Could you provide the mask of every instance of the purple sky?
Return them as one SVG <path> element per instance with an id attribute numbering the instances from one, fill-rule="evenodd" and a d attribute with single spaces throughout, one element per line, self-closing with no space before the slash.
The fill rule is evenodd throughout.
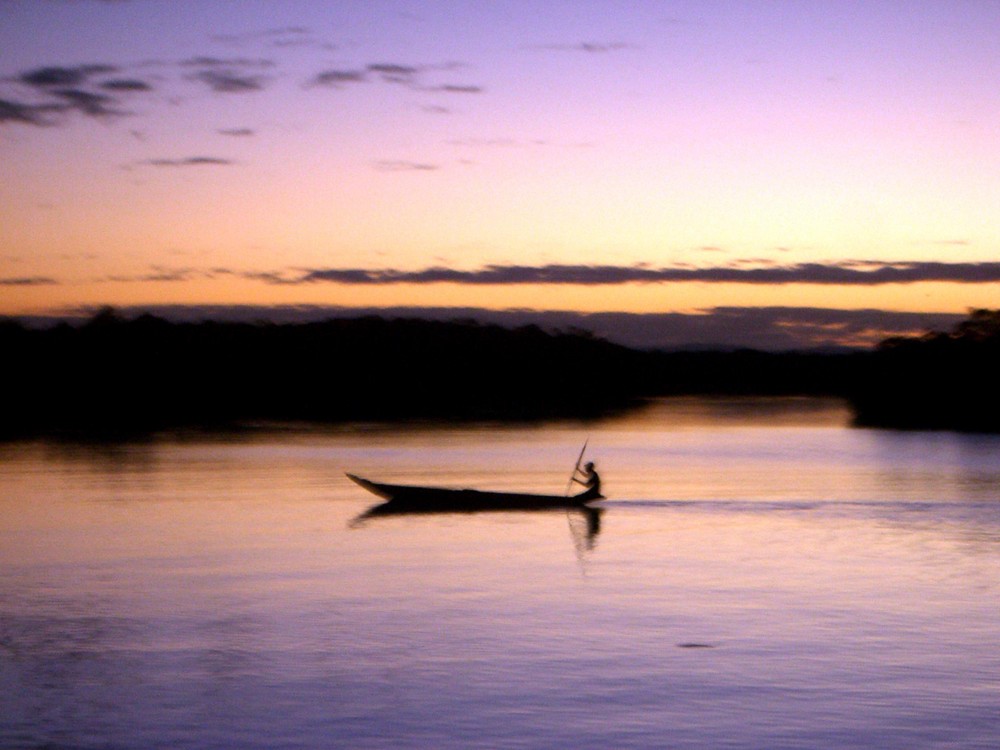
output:
<path id="1" fill-rule="evenodd" d="M 94 0 L 0 0 L 0 314 L 36 314 L 95 305 L 332 305 L 340 307 L 442 307 L 672 315 L 735 307 L 957 314 L 972 306 L 997 306 L 1000 197 L 1000 67 L 995 64 L 1000 4 L 988 2 L 559 2 L 543 3 Z"/>

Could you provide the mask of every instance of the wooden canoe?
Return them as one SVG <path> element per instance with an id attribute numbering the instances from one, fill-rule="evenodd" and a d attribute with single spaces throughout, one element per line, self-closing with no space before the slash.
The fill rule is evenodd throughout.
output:
<path id="1" fill-rule="evenodd" d="M 600 499 L 587 492 L 571 496 L 483 491 L 470 489 L 455 489 L 379 483 L 348 473 L 350 479 L 373 494 L 381 498 L 392 507 L 410 510 L 446 510 L 463 511 L 486 510 L 524 510 L 562 508 L 583 508 L 589 502 Z"/>

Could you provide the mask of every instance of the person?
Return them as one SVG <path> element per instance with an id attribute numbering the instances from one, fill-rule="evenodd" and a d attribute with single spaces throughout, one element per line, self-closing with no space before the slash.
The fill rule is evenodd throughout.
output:
<path id="1" fill-rule="evenodd" d="M 595 499 L 600 499 L 604 497 L 601 493 L 601 481 L 593 462 L 588 462 L 581 473 L 583 478 L 573 477 L 573 481 L 587 488 L 580 497 L 588 500 Z"/>

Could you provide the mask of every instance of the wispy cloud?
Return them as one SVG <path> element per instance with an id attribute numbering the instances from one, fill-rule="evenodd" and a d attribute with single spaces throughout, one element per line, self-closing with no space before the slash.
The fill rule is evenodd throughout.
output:
<path id="1" fill-rule="evenodd" d="M 293 25 L 266 29 L 262 31 L 256 31 L 237 33 L 216 34 L 210 38 L 214 42 L 241 47 L 262 45 L 275 48 L 304 47 L 312 47 L 327 51 L 335 50 L 336 46 L 317 37 L 310 27 Z"/>
<path id="2" fill-rule="evenodd" d="M 399 63 L 379 62 L 368 64 L 359 68 L 341 68 L 325 70 L 318 73 L 308 81 L 307 86 L 314 87 L 341 88 L 349 85 L 365 83 L 380 82 L 428 93 L 459 94 L 481 94 L 484 90 L 482 86 L 473 84 L 450 81 L 441 83 L 429 82 L 427 78 L 444 71 L 451 75 L 455 70 L 465 67 L 458 63 L 447 63 L 435 65 L 414 65 Z"/>
<path id="3" fill-rule="evenodd" d="M 216 130 L 219 134 L 231 137 L 250 137 L 255 135 L 255 131 L 250 128 L 242 127 L 244 128 L 228 128 Z"/>
<path id="4" fill-rule="evenodd" d="M 323 71 L 315 75 L 309 82 L 310 85 L 316 86 L 338 88 L 348 84 L 362 83 L 368 80 L 365 71 L 361 70 L 342 70 L 336 69 Z"/>
<path id="5" fill-rule="evenodd" d="M 217 93 L 245 93 L 259 91 L 264 88 L 264 79 L 259 76 L 241 74 L 227 70 L 203 70 L 193 75 L 193 79 L 200 81 Z"/>
<path id="6" fill-rule="evenodd" d="M 721 266 L 697 267 L 668 267 L 593 265 L 491 265 L 472 270 L 432 267 L 418 270 L 339 268 L 313 269 L 304 272 L 298 283 L 326 282 L 369 285 L 450 283 L 469 285 L 563 284 L 592 286 L 643 283 L 689 282 L 763 284 L 863 285 L 906 284 L 924 282 L 985 283 L 1000 282 L 1000 262 L 966 263 L 926 262 L 922 261 L 886 263 L 882 261 L 853 260 L 839 263 L 811 263 L 787 265 L 747 266 L 737 263 Z M 410 166 L 401 168 L 421 168 L 419 164 Z"/>
<path id="7" fill-rule="evenodd" d="M 379 171 L 396 172 L 419 172 L 434 171 L 440 168 L 438 165 L 429 163 L 401 160 L 381 160 L 374 163 L 374 167 Z"/>
<path id="8" fill-rule="evenodd" d="M 232 94 L 250 93 L 264 89 L 269 79 L 259 71 L 275 68 L 274 60 L 265 59 L 197 57 L 181 62 L 182 67 L 191 68 L 195 71 L 188 76 L 190 80 L 199 82 L 207 86 L 215 93 Z"/>
<path id="9" fill-rule="evenodd" d="M 100 88 L 109 91 L 122 93 L 123 92 L 147 92 L 153 90 L 153 86 L 148 82 L 143 80 L 132 78 L 120 78 L 118 79 L 111 79 L 100 83 Z"/>
<path id="10" fill-rule="evenodd" d="M 53 124 L 48 115 L 64 111 L 64 105 L 54 104 L 38 105 L 4 99 L 0 99 L 0 123 L 15 123 L 27 125 L 41 126 Z"/>
<path id="11" fill-rule="evenodd" d="M 0 78 L 0 125 L 47 126 L 68 124 L 74 115 L 92 118 L 109 118 L 135 114 L 134 101 L 182 103 L 186 99 L 175 86 L 197 86 L 219 96 L 251 94 L 266 90 L 282 76 L 282 57 L 223 55 L 206 54 L 172 61 L 148 61 L 140 64 L 120 65 L 101 62 L 72 65 L 41 65 Z M 389 60 L 320 71 L 303 82 L 306 88 L 339 89 L 359 84 L 386 85 L 424 94 L 428 97 L 478 95 L 485 91 L 481 85 L 454 77 L 468 66 L 460 63 L 409 64 Z M 308 46 L 326 50 L 332 46 L 320 43 L 307 27 L 288 26 L 264 31 L 212 37 L 214 42 L 240 46 L 253 45 L 271 47 Z M 448 111 L 431 100 L 427 105 L 437 105 L 435 112 Z M 146 115 L 155 110 L 147 107 L 142 110 Z"/>
<path id="12" fill-rule="evenodd" d="M 60 283 L 51 277 L 35 276 L 29 277 L 12 277 L 0 278 L 0 286 L 22 287 L 33 286 L 55 285 Z"/>
<path id="13" fill-rule="evenodd" d="M 94 63 L 74 66 L 43 66 L 27 70 L 2 81 L 7 87 L 13 86 L 19 90 L 15 97 L 0 99 L 0 123 L 16 123 L 38 126 L 56 125 L 66 121 L 66 115 L 74 113 L 93 118 L 110 118 L 131 114 L 124 103 L 128 97 L 153 91 L 154 84 L 140 77 L 123 75 L 120 67 L 104 63 Z"/>
<path id="14" fill-rule="evenodd" d="M 427 87 L 423 90 L 433 92 L 463 94 L 478 94 L 484 91 L 483 87 L 475 85 L 447 84 L 442 85 Z"/>
<path id="15" fill-rule="evenodd" d="M 106 277 L 105 281 L 124 283 L 136 283 L 185 282 L 204 275 L 202 272 L 186 268 L 178 268 L 172 269 L 154 265 L 148 273 L 135 275 L 113 275 Z"/>
<path id="16" fill-rule="evenodd" d="M 644 283 L 730 283 L 772 285 L 795 284 L 861 286 L 939 282 L 975 284 L 1000 282 L 1000 262 L 978 263 L 903 262 L 894 263 L 855 260 L 836 264 L 801 264 L 789 266 L 741 267 L 737 264 L 709 267 L 654 267 L 647 265 L 616 266 L 602 265 L 491 265 L 479 269 L 465 270 L 437 266 L 414 270 L 383 268 L 314 268 L 292 267 L 274 270 L 254 270 L 214 267 L 209 269 L 152 267 L 147 275 L 129 277 L 129 280 L 175 281 L 226 275 L 277 285 L 296 285 L 326 283 L 349 285 L 434 284 L 446 283 L 475 286 L 498 285 L 565 285 L 598 286 Z M 155 160 L 155 166 L 176 167 L 231 162 L 204 157 L 176 160 Z M 401 169 L 433 169 L 431 165 L 402 163 Z"/>
<path id="17" fill-rule="evenodd" d="M 108 118 L 135 114 L 127 105 L 132 99 L 157 93 L 162 85 L 169 84 L 169 71 L 175 71 L 181 80 L 208 88 L 213 93 L 223 95 L 251 93 L 264 90 L 273 78 L 268 73 L 277 65 L 273 60 L 258 58 L 199 56 L 175 62 L 138 65 L 132 70 L 116 65 L 96 63 L 73 66 L 48 65 L 29 69 L 0 80 L 0 84 L 12 93 L 0 92 L 0 124 L 47 126 L 69 123 L 69 115 L 76 114 L 92 118 Z M 151 66 L 159 70 L 155 78 L 146 75 Z"/>
<path id="18" fill-rule="evenodd" d="M 947 329 L 963 316 L 957 314 L 900 312 L 872 309 L 845 310 L 814 307 L 734 307 L 709 308 L 693 313 L 595 313 L 586 315 L 580 325 L 606 337 L 634 347 L 667 349 L 714 348 L 751 348 L 775 351 L 812 348 L 869 347 L 890 336 L 917 335 L 931 329 Z"/>
<path id="19" fill-rule="evenodd" d="M 127 112 L 116 107 L 114 98 L 105 94 L 95 93 L 75 88 L 53 90 L 52 94 L 65 102 L 67 109 L 75 110 L 85 115 L 95 117 L 107 117 L 123 115 Z"/>
<path id="20" fill-rule="evenodd" d="M 389 83 L 412 85 L 415 81 L 416 77 L 420 69 L 414 66 L 391 63 L 374 63 L 367 66 L 367 72 L 375 75 L 383 81 Z"/>
<path id="21" fill-rule="evenodd" d="M 223 158 L 202 156 L 193 156 L 189 157 L 175 159 L 167 158 L 158 158 L 147 160 L 141 163 L 147 165 L 157 167 L 186 167 L 209 166 L 228 166 L 236 163 L 232 160 Z"/>
<path id="22" fill-rule="evenodd" d="M 634 45 L 626 42 L 620 41 L 601 42 L 597 41 L 586 41 L 574 43 L 551 43 L 534 45 L 530 48 L 543 50 L 573 52 L 593 53 L 607 53 L 620 51 L 630 49 L 634 49 Z"/>
<path id="23" fill-rule="evenodd" d="M 90 64 L 73 67 L 49 66 L 37 68 L 21 73 L 18 77 L 19 82 L 28 86 L 39 88 L 53 88 L 82 85 L 95 76 L 118 72 L 118 67 L 106 64 Z"/>

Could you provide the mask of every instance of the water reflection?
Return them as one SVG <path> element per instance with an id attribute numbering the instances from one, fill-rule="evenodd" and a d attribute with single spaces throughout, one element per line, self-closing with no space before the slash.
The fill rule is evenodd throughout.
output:
<path id="1" fill-rule="evenodd" d="M 955 502 L 967 500 L 1000 500 L 1000 435 L 972 434 L 944 432 L 906 432 L 887 430 L 872 430 L 866 433 L 869 440 L 867 448 L 877 471 L 877 478 L 887 496 L 894 499 L 928 499 Z"/>
<path id="2" fill-rule="evenodd" d="M 349 524 L 349 528 L 360 528 L 373 519 L 392 517 L 457 515 L 490 514 L 537 514 L 565 512 L 576 544 L 580 548 L 590 551 L 594 549 L 601 527 L 601 518 L 604 508 L 584 506 L 562 510 L 553 508 L 519 508 L 485 507 L 462 509 L 451 506 L 436 507 L 432 505 L 420 507 L 402 506 L 392 502 L 386 502 L 372 507 L 353 519 Z"/>

